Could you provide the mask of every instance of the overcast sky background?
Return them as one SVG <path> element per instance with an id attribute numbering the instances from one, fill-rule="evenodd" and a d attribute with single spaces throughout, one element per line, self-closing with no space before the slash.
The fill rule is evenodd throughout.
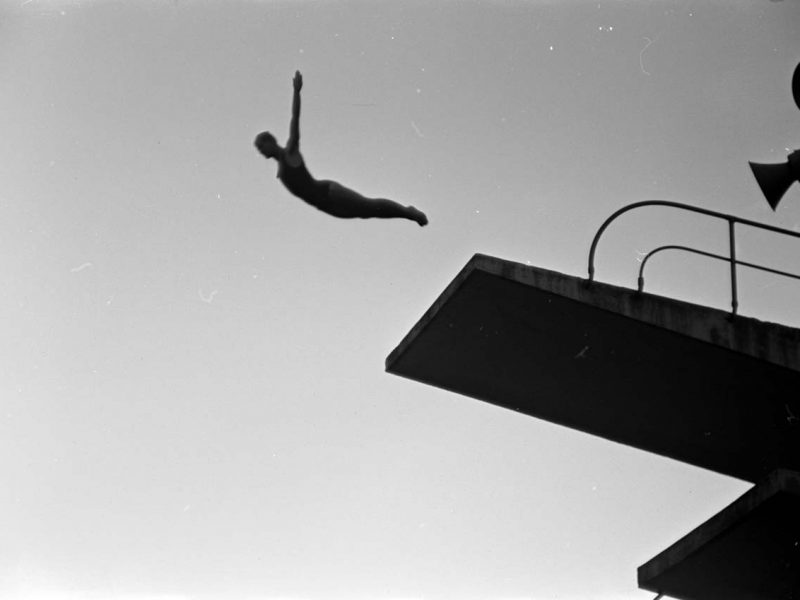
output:
<path id="1" fill-rule="evenodd" d="M 480 252 L 584 277 L 590 239 L 605 217 L 624 204 L 650 198 L 674 200 L 800 230 L 800 186 L 793 187 L 773 214 L 751 175 L 746 161 L 781 162 L 800 144 L 800 117 L 789 82 L 800 57 L 800 4 L 793 0 L 377 2 L 343 1 L 0 1 L 0 332 L 0 596 L 11 600 L 638 599 L 653 596 L 637 589 L 635 569 L 744 492 L 748 484 L 385 374 L 383 360 L 473 254 Z M 294 69 L 303 71 L 302 149 L 312 174 L 422 208 L 431 222 L 335 220 L 289 196 L 251 142 L 265 128 L 286 139 Z M 726 252 L 726 223 L 652 208 L 626 216 L 608 230 L 597 254 L 597 279 L 635 288 L 640 254 L 664 242 Z M 729 308 L 728 268 L 706 258 L 663 254 L 648 265 L 647 290 L 719 308 Z M 741 272 L 740 313 L 800 327 L 800 286 L 794 281 Z M 741 231 L 739 258 L 797 271 L 800 242 Z"/>

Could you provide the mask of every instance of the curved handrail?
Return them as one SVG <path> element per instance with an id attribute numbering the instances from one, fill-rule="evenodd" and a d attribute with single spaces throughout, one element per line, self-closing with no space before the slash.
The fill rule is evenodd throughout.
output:
<path id="1" fill-rule="evenodd" d="M 607 227 L 620 215 L 633 209 L 648 206 L 662 206 L 681 209 L 722 219 L 728 221 L 729 229 L 730 255 L 726 260 L 730 261 L 732 300 L 732 312 L 735 316 L 738 307 L 736 265 L 742 263 L 736 259 L 735 236 L 734 227 L 736 223 L 800 238 L 800 232 L 793 231 L 719 212 L 678 202 L 662 200 L 646 200 L 629 204 L 617 210 L 605 220 L 596 233 L 591 243 L 588 263 L 589 283 L 593 282 L 595 273 L 594 260 L 597 245 L 600 237 Z"/>
<path id="2" fill-rule="evenodd" d="M 644 269 L 650 257 L 662 251 L 674 249 L 681 250 L 725 261 L 730 262 L 729 258 L 725 256 L 681 245 L 664 245 L 648 252 L 641 261 L 638 279 L 638 292 L 643 292 L 644 284 Z M 736 264 L 800 280 L 800 275 L 791 273 L 744 261 L 738 260 Z"/>

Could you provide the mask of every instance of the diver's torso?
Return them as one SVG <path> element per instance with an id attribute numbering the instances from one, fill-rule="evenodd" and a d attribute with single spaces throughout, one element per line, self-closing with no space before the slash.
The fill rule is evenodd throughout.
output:
<path id="1" fill-rule="evenodd" d="M 299 154 L 290 158 L 285 156 L 279 160 L 278 177 L 289 191 L 294 195 L 313 205 L 320 204 L 327 196 L 327 185 L 323 182 L 315 180 L 308 170 L 302 157 Z"/>

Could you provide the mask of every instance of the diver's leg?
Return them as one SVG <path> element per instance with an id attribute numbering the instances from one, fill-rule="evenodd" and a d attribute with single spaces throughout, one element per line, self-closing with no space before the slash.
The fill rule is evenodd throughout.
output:
<path id="1" fill-rule="evenodd" d="M 404 206 L 392 200 L 380 198 L 367 198 L 358 193 L 335 182 L 330 182 L 328 195 L 331 203 L 331 212 L 337 216 L 348 218 L 402 218 L 414 221 L 423 226 L 427 224 L 427 217 L 420 211 L 412 206 Z"/>
<path id="2" fill-rule="evenodd" d="M 371 216 L 379 218 L 405 218 L 416 222 L 421 226 L 427 225 L 428 221 L 426 215 L 421 211 L 412 206 L 404 206 L 394 201 L 387 199 L 378 198 L 378 199 L 369 199 L 370 205 L 374 212 Z"/>

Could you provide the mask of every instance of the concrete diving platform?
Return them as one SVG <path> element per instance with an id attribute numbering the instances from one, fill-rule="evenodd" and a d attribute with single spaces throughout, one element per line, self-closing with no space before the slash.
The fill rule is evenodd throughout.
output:
<path id="1" fill-rule="evenodd" d="M 386 371 L 614 441 L 752 482 L 761 481 L 777 468 L 800 469 L 800 330 L 697 305 L 478 254 L 471 259 L 386 360 Z"/>
<path id="2" fill-rule="evenodd" d="M 683 600 L 699 600 L 722 598 L 733 600 L 789 600 L 800 596 L 800 473 L 778 469 L 767 478 L 730 505 L 638 569 L 639 588 Z"/>

